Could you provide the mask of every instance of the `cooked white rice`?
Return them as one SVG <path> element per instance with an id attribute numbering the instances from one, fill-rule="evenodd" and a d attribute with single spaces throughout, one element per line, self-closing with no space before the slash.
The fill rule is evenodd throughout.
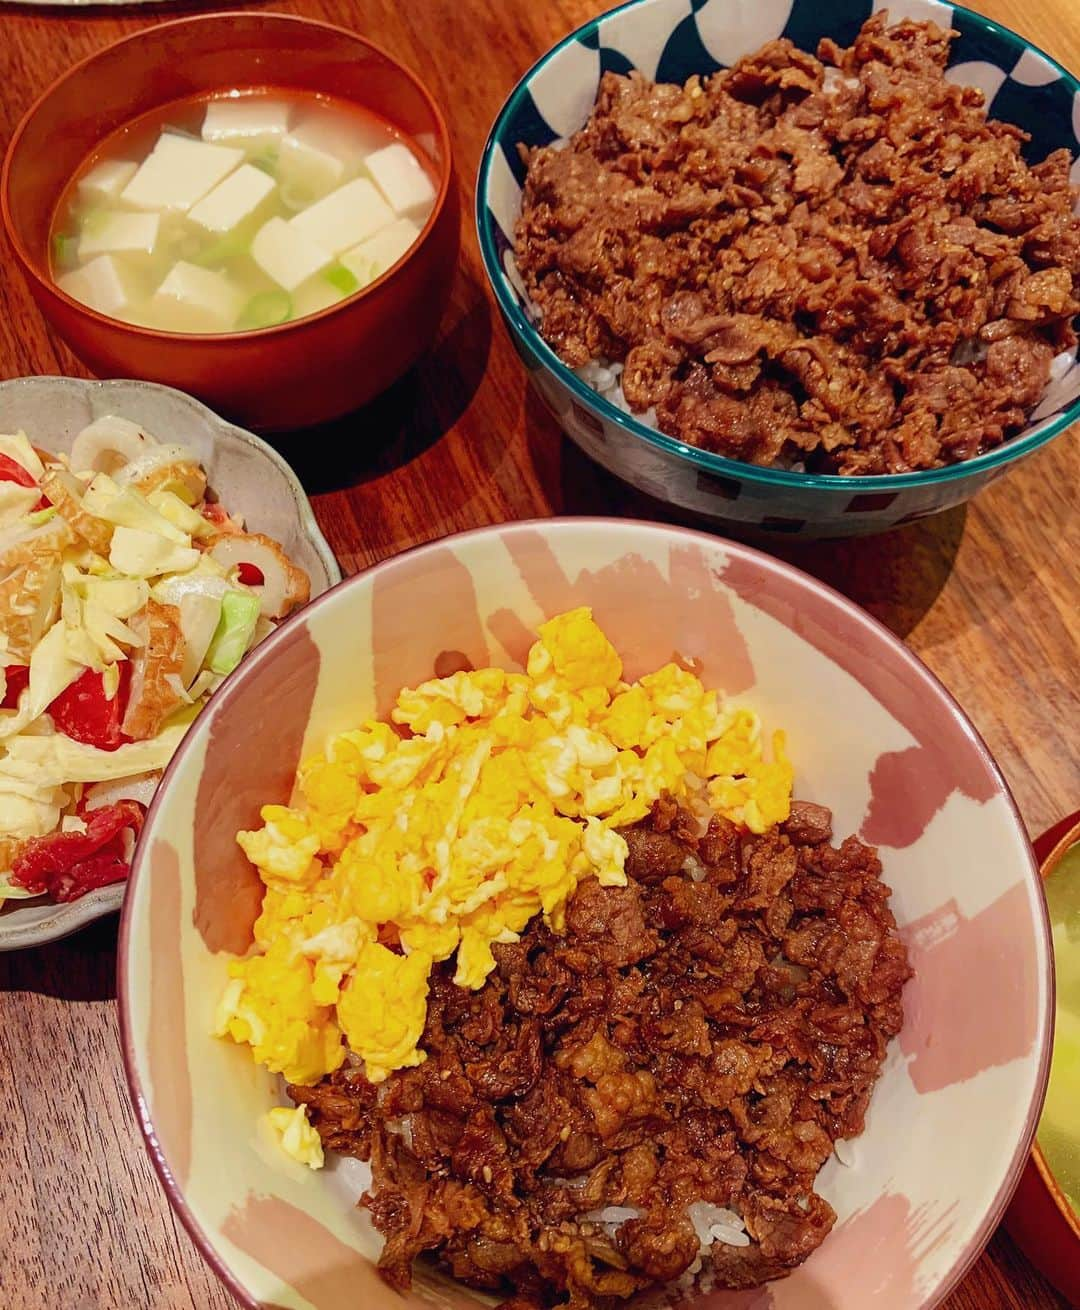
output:
<path id="1" fill-rule="evenodd" d="M 576 368 L 574 372 L 584 383 L 624 413 L 659 431 L 655 407 L 640 413 L 633 410 L 625 398 L 621 380 L 624 364 L 602 356 Z M 1037 421 L 1056 408 L 1063 408 L 1080 396 L 1080 382 L 1063 388 L 1060 384 L 1076 369 L 1080 352 L 1061 352 L 1051 361 L 1049 382 L 1041 401 L 1031 415 L 1032 421 Z M 960 342 L 954 352 L 953 363 L 962 366 L 981 361 L 986 355 L 986 344 L 976 341 Z M 507 252 L 507 261 L 516 276 L 515 286 L 518 290 L 531 322 L 539 331 L 542 318 L 537 305 L 526 297 L 512 252 Z M 805 472 L 805 464 L 800 458 L 779 460 L 777 466 L 793 472 Z"/>
<path id="2" fill-rule="evenodd" d="M 706 1252 L 714 1241 L 737 1247 L 748 1246 L 751 1240 L 745 1229 L 745 1225 L 740 1215 L 733 1210 L 706 1202 L 696 1202 L 687 1207 L 687 1215 L 693 1224 L 700 1243 L 702 1252 Z M 580 1220 L 596 1224 L 604 1228 L 609 1237 L 613 1237 L 624 1222 L 640 1217 L 641 1211 L 633 1207 L 623 1206 L 610 1206 L 581 1214 Z"/>
<path id="3" fill-rule="evenodd" d="M 624 364 L 601 357 L 575 369 L 576 375 L 591 388 L 623 412 L 651 427 L 657 428 L 655 406 L 640 414 L 632 410 L 624 395 L 621 379 Z M 1047 399 L 1076 366 L 1078 358 L 1076 352 L 1061 352 L 1051 361 L 1049 382 L 1043 401 Z M 953 355 L 953 364 L 963 366 L 980 361 L 985 358 L 987 348 L 983 342 L 972 341 L 960 343 Z M 794 460 L 780 465 L 793 471 L 804 471 L 803 461 Z M 1076 397 L 1071 395 L 1061 397 L 1062 407 Z M 1042 417 L 1033 413 L 1032 418 Z"/>
<path id="4" fill-rule="evenodd" d="M 576 368 L 575 372 L 580 379 L 623 412 L 634 415 L 636 419 L 653 427 L 657 427 L 655 407 L 651 407 L 643 413 L 637 413 L 632 410 L 624 395 L 621 379 L 624 364 L 601 357 Z"/>
<path id="5" fill-rule="evenodd" d="M 704 1202 L 696 1202 L 687 1207 L 687 1214 L 694 1226 L 703 1250 L 707 1250 L 713 1241 L 719 1241 L 725 1244 L 735 1246 L 746 1246 L 750 1244 L 750 1237 L 745 1231 L 745 1225 L 741 1216 L 731 1209 Z"/>

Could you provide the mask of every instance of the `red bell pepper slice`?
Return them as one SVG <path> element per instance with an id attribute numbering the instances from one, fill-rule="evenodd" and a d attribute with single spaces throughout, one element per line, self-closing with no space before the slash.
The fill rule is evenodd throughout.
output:
<path id="1" fill-rule="evenodd" d="M 17 709 L 20 695 L 29 683 L 30 670 L 28 665 L 10 665 L 5 668 L 6 687 L 4 696 L 0 703 L 0 709 Z"/>
<path id="2" fill-rule="evenodd" d="M 58 832 L 24 841 L 13 863 L 12 876 L 14 881 L 35 894 L 47 893 L 58 901 L 72 900 L 92 889 L 122 880 L 128 876 L 129 866 L 123 855 L 123 831 L 129 828 L 137 838 L 144 819 L 144 808 L 135 801 L 125 800 L 86 813 L 86 833 Z"/>
<path id="3" fill-rule="evenodd" d="M 0 481 L 10 481 L 24 487 L 34 487 L 38 485 L 36 480 L 32 474 L 14 459 L 0 452 Z"/>
<path id="4" fill-rule="evenodd" d="M 24 487 L 31 488 L 37 487 L 37 482 L 33 475 L 20 464 L 12 458 L 0 453 L 0 482 L 8 481 Z M 47 497 L 42 495 L 34 507 L 39 510 L 51 507 L 51 503 Z"/>
<path id="5" fill-rule="evenodd" d="M 58 730 L 73 740 L 108 751 L 113 751 L 130 740 L 120 729 L 125 713 L 131 674 L 130 660 L 119 663 L 120 677 L 118 690 L 110 700 L 105 695 L 103 674 L 88 668 L 50 704 L 49 711 Z"/>

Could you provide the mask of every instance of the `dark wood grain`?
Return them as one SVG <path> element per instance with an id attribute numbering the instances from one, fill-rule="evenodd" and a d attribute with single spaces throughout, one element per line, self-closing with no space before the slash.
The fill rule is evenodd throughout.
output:
<path id="1" fill-rule="evenodd" d="M 41 951 L 0 958 L 0 1305 L 21 1310 L 224 1310 L 231 1304 L 178 1226 L 152 1176 L 124 1089 L 115 1022 L 115 919 Z M 964 705 L 1000 762 L 1031 832 L 1037 833 L 1078 804 L 1078 623 L 1077 436 L 1053 443 L 969 507 L 872 541 L 785 547 L 784 555 L 851 595 L 906 639 Z M 665 519 L 665 508 L 620 486 L 578 454 L 533 400 L 485 289 L 475 239 L 466 216 L 461 270 L 437 346 L 409 379 L 368 409 L 323 431 L 280 442 L 312 493 L 318 518 L 347 572 L 455 530 L 513 518 L 590 512 Z M 421 72 L 449 115 L 465 215 L 486 130 L 511 83 L 554 40 L 603 6 L 589 0 L 280 0 L 274 8 L 324 18 L 369 34 Z M 199 6 L 34 10 L 0 4 L 0 144 L 38 93 L 70 63 L 129 31 Z M 1065 1310 L 1065 1305 L 1001 1233 L 945 1305 L 946 1310 Z M 85 371 L 44 325 L 7 262 L 0 271 L 0 377 Z M 978 0 L 976 7 L 1029 37 L 1070 66 L 1080 69 L 1080 32 L 1074 0 Z"/>

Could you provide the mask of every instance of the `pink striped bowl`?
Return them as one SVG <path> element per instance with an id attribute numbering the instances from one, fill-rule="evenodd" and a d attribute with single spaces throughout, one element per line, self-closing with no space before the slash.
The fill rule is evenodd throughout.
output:
<path id="1" fill-rule="evenodd" d="M 262 1139 L 258 1120 L 282 1095 L 277 1081 L 209 1031 L 230 953 L 249 946 L 258 888 L 233 839 L 266 801 L 287 801 L 297 760 L 331 731 L 388 708 L 400 686 L 429 677 L 440 656 L 519 667 L 537 623 L 572 605 L 590 603 L 635 676 L 679 654 L 702 663 L 705 682 L 757 707 L 766 725 L 786 727 L 800 796 L 832 807 L 838 834 L 856 831 L 879 846 L 916 973 L 905 994 L 906 1026 L 891 1050 L 851 1164 L 827 1163 L 818 1186 L 839 1214 L 836 1230 L 791 1278 L 757 1291 L 682 1298 L 682 1304 L 731 1310 L 929 1310 L 959 1281 L 997 1223 L 1027 1157 L 1047 1078 L 1052 984 L 1048 929 L 1033 855 L 1005 783 L 974 729 L 946 691 L 892 635 L 847 600 L 805 575 L 750 549 L 686 531 L 631 522 L 574 519 L 490 528 L 425 546 L 348 580 L 318 599 L 255 651 L 190 730 L 152 807 L 131 879 L 121 929 L 119 990 L 130 1091 L 155 1165 L 177 1214 L 242 1306 L 321 1310 L 485 1303 L 429 1268 L 402 1299 L 375 1272 L 378 1238 L 355 1201 L 364 1184 L 364 1167 L 345 1160 L 312 1175 Z"/>

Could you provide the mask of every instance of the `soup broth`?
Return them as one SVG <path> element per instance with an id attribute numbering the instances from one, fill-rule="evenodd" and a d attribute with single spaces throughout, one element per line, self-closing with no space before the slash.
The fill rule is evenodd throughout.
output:
<path id="1" fill-rule="evenodd" d="M 1057 1001 L 1054 1046 L 1049 1085 L 1037 1138 L 1050 1169 L 1080 1219 L 1080 843 L 1076 843 L 1064 856 L 1045 884 L 1046 895 L 1053 935 L 1057 988 Z"/>
<path id="2" fill-rule="evenodd" d="M 291 91 L 268 89 L 198 97 L 170 104 L 123 127 L 104 142 L 76 174 L 57 207 L 51 234 L 51 273 L 60 289 L 109 317 L 163 331 L 199 333 L 253 330 L 300 318 L 333 305 L 369 285 L 402 258 L 417 239 L 434 206 L 436 190 L 424 155 L 385 120 L 350 103 Z"/>

